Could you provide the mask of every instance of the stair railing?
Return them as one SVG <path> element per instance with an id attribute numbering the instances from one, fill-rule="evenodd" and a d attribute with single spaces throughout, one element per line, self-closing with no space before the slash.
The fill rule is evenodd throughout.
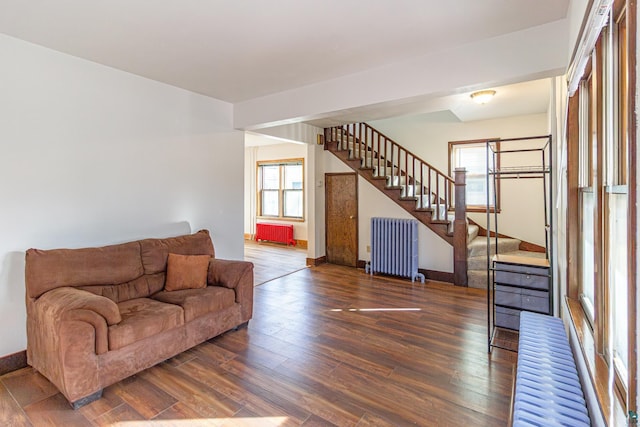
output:
<path id="1" fill-rule="evenodd" d="M 453 236 L 451 241 L 437 229 L 431 228 L 453 245 L 454 253 L 454 262 L 453 283 L 460 286 L 467 286 L 467 253 L 466 186 L 466 171 L 462 169 L 455 169 L 455 179 L 448 176 L 418 157 L 366 123 L 351 124 L 326 128 L 324 138 L 327 143 L 336 143 L 337 151 L 347 151 L 349 160 L 357 160 L 362 174 L 367 169 L 371 170 L 374 179 L 387 179 L 386 186 L 399 188 L 403 191 L 401 198 L 417 198 L 416 211 L 429 211 L 431 217 L 427 225 L 434 222 L 448 225 L 449 234 L 453 230 Z M 455 205 L 454 221 L 449 221 L 448 212 Z"/>
<path id="2" fill-rule="evenodd" d="M 387 177 L 389 187 L 396 187 L 403 188 L 404 197 L 411 198 L 417 198 L 417 210 L 432 210 L 434 221 L 448 221 L 447 212 L 454 207 L 454 180 L 380 132 L 365 123 L 353 123 L 340 126 L 336 126 L 325 129 L 325 141 L 338 143 L 338 150 L 350 150 L 351 159 L 360 159 L 362 168 L 374 169 L 377 176 L 382 177 Z"/>

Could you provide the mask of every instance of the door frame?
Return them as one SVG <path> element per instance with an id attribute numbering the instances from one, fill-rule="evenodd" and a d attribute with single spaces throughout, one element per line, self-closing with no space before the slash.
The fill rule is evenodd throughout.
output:
<path id="1" fill-rule="evenodd" d="M 327 224 L 328 212 L 328 204 L 326 198 L 327 191 L 327 187 L 326 183 L 329 176 L 340 176 L 349 175 L 355 177 L 355 188 L 354 195 L 356 203 L 355 205 L 356 213 L 355 229 L 356 241 L 355 253 L 356 259 L 355 266 L 357 269 L 360 262 L 359 255 L 359 190 L 358 173 L 354 172 L 344 172 L 340 173 L 336 172 L 337 173 L 325 173 L 325 222 L 324 226 L 325 230 L 325 259 L 328 259 L 327 254 L 327 244 L 328 228 Z"/>

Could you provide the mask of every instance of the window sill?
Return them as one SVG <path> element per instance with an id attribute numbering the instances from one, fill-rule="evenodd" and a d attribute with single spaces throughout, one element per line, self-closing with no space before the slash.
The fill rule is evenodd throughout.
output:
<path id="1" fill-rule="evenodd" d="M 566 302 L 571 321 L 575 327 L 579 342 L 581 351 L 589 372 L 590 379 L 593 385 L 602 415 L 609 426 L 627 425 L 626 412 L 622 401 L 616 390 L 614 374 L 609 368 L 606 362 L 602 356 L 596 352 L 595 345 L 594 336 L 587 317 L 583 310 L 579 301 L 574 299 L 566 298 Z"/>
<path id="2" fill-rule="evenodd" d="M 303 218 L 293 218 L 277 217 L 261 216 L 257 216 L 256 218 L 257 220 L 273 222 L 294 222 L 301 223 L 307 221 Z"/>
<path id="3" fill-rule="evenodd" d="M 466 208 L 466 212 L 481 213 L 485 213 L 488 211 L 487 210 L 486 206 L 467 206 Z M 490 213 L 496 213 L 496 208 L 490 207 L 489 210 Z M 501 213 L 500 208 L 498 208 L 497 213 Z"/>

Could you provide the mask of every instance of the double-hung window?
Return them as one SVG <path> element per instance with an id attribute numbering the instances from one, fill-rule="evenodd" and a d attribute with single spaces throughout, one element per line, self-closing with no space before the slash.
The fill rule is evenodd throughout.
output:
<path id="1" fill-rule="evenodd" d="M 489 208 L 491 212 L 496 208 L 499 212 L 499 187 L 497 182 L 494 188 L 492 180 L 487 181 L 487 169 L 494 170 L 497 165 L 493 164 L 494 160 L 499 163 L 498 155 L 492 155 L 491 151 L 488 156 L 489 168 L 487 168 L 487 140 L 476 140 L 472 141 L 455 141 L 449 142 L 449 154 L 450 164 L 449 175 L 452 176 L 453 172 L 456 168 L 466 168 L 466 199 L 467 211 L 472 212 L 486 212 L 487 204 L 487 200 L 489 201 Z M 489 193 L 487 198 L 487 190 Z"/>
<path id="2" fill-rule="evenodd" d="M 257 163 L 258 175 L 258 216 L 265 217 L 304 220 L 304 179 L 303 160 L 299 159 L 291 160 L 267 161 Z"/>

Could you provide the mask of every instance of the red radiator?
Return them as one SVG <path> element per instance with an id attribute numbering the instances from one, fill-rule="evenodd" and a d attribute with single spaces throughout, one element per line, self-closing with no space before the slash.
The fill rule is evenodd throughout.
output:
<path id="1" fill-rule="evenodd" d="M 255 239 L 256 241 L 261 240 L 279 242 L 294 245 L 295 247 L 296 243 L 293 237 L 293 225 L 287 225 L 264 223 L 256 223 L 256 232 Z"/>

